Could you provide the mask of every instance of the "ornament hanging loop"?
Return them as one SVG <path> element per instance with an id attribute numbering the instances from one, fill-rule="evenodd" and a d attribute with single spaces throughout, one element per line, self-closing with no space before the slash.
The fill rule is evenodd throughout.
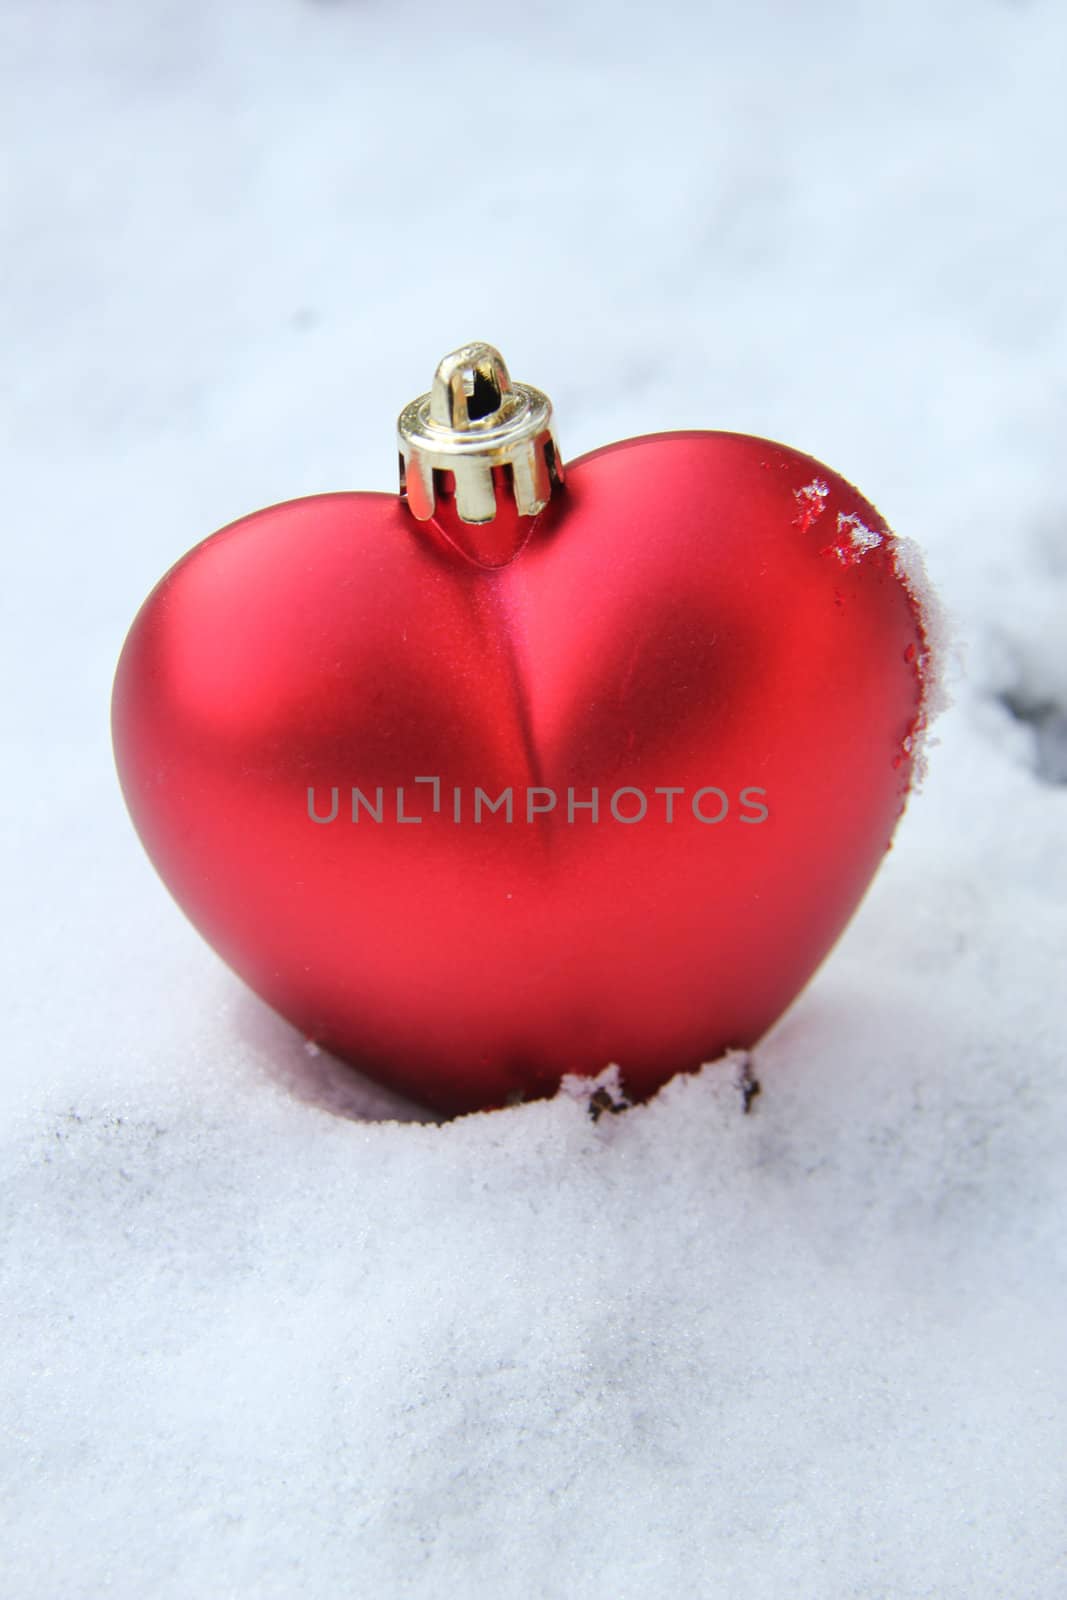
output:
<path id="1" fill-rule="evenodd" d="M 488 419 L 497 425 L 514 407 L 515 395 L 507 368 L 500 354 L 492 346 L 477 344 L 465 346 L 445 357 L 438 366 L 430 393 L 430 420 L 435 426 L 460 432 Z"/>
<path id="2" fill-rule="evenodd" d="M 520 516 L 537 516 L 564 478 L 553 425 L 551 401 L 539 390 L 512 380 L 502 356 L 493 346 L 477 341 L 452 352 L 439 363 L 431 390 L 405 407 L 398 420 L 400 491 L 417 521 L 430 520 L 441 497 L 453 492 L 456 512 L 463 523 L 478 524 L 492 521 L 498 512 L 497 494 L 507 494 Z"/>

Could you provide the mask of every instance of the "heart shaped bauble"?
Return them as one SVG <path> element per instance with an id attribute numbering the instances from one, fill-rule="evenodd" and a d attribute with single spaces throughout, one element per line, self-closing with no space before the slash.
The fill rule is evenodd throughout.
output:
<path id="1" fill-rule="evenodd" d="M 595 1074 L 614 1062 L 631 1096 L 646 1096 L 675 1073 L 757 1040 L 797 994 L 845 926 L 889 844 L 907 795 L 928 710 L 931 642 L 913 564 L 878 514 L 849 484 L 809 457 L 763 439 L 709 431 L 626 439 L 562 467 L 547 398 L 511 379 L 492 346 L 468 345 L 441 363 L 432 390 L 400 415 L 402 493 L 332 493 L 273 506 L 221 530 L 181 559 L 146 600 L 125 643 L 114 688 L 113 729 L 122 788 L 144 846 L 178 903 L 232 969 L 306 1035 L 381 1081 L 447 1114 L 553 1092 L 564 1073 Z"/>

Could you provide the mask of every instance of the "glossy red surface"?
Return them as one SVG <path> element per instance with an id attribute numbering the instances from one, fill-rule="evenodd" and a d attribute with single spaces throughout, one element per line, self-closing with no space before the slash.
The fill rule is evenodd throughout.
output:
<path id="1" fill-rule="evenodd" d="M 888 846 L 907 793 L 925 639 L 915 605 L 893 568 L 891 534 L 856 490 L 811 459 L 769 442 L 716 432 L 625 440 L 569 466 L 566 487 L 521 541 L 513 529 L 455 530 L 500 567 L 480 567 L 447 541 L 447 505 L 439 528 L 417 524 L 395 495 L 344 493 L 284 503 L 239 521 L 194 548 L 158 585 L 136 618 L 119 663 L 113 709 L 115 748 L 125 798 L 146 850 L 179 904 L 233 970 L 310 1037 L 423 1103 L 453 1113 L 552 1091 L 563 1072 L 593 1073 L 614 1061 L 637 1096 L 730 1047 L 755 1043 L 796 995 L 842 930 Z M 717 788 L 729 805 L 719 822 L 694 816 L 693 793 Z M 473 814 L 475 788 L 494 800 L 510 787 L 515 811 Z M 599 790 L 599 814 L 567 808 Z M 696 802 L 707 819 L 723 810 L 711 792 Z M 353 786 L 382 814 L 350 804 Z"/>

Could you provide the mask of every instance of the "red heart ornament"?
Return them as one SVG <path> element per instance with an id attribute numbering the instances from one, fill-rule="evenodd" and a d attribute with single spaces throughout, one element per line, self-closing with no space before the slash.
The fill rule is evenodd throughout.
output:
<path id="1" fill-rule="evenodd" d="M 419 523 L 401 496 L 339 492 L 277 505 L 233 523 L 186 554 L 153 591 L 134 622 L 117 670 L 112 719 L 120 781 L 137 830 L 163 881 L 199 930 L 256 992 L 312 1039 L 422 1103 L 452 1114 L 553 1091 L 562 1076 L 619 1064 L 629 1093 L 645 1097 L 675 1073 L 757 1041 L 805 984 L 856 909 L 904 807 L 924 712 L 927 633 L 890 529 L 849 484 L 809 457 L 760 438 L 694 431 L 626 440 L 581 457 L 535 516 L 507 501 L 508 467 L 491 467 L 496 506 L 489 522 L 462 521 L 452 480 L 437 476 L 434 515 Z"/>

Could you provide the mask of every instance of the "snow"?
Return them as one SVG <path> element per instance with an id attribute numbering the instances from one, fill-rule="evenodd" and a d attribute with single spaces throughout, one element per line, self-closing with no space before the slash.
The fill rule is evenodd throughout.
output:
<path id="1" fill-rule="evenodd" d="M 105 7 L 9 0 L 0 17 L 0 109 L 10 162 L 3 210 L 4 786 L 3 1319 L 0 1390 L 4 1597 L 396 1597 L 1055 1600 L 1067 1592 L 1064 1291 L 1067 825 L 1067 501 L 1063 490 L 1065 11 L 1051 3 L 823 4 L 465 7 L 288 0 L 117 0 Z M 394 414 L 426 385 L 439 354 L 474 336 L 499 344 L 516 376 L 551 392 L 567 457 L 629 433 L 712 426 L 781 438 L 841 471 L 924 553 L 963 647 L 927 779 L 860 914 L 820 974 L 752 1058 L 756 1098 L 733 1059 L 671 1084 L 650 1106 L 595 1117 L 573 1083 L 554 1100 L 440 1126 L 305 1045 L 222 969 L 159 888 L 123 814 L 106 741 L 109 680 L 126 625 L 159 574 L 201 535 L 262 503 L 329 488 L 394 485 Z"/>
<path id="2" fill-rule="evenodd" d="M 793 492 L 797 503 L 797 511 L 796 526 L 805 534 L 822 516 L 829 491 L 829 485 L 823 480 L 816 478 L 810 483 Z"/>
<path id="3" fill-rule="evenodd" d="M 851 563 L 861 559 L 865 553 L 880 546 L 882 542 L 882 535 L 866 526 L 856 514 L 837 513 L 837 553 L 842 562 Z"/>

